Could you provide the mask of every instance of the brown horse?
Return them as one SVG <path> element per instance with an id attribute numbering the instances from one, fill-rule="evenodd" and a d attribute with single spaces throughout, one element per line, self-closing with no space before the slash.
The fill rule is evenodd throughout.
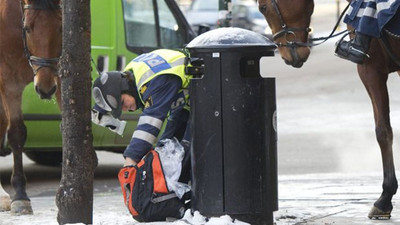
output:
<path id="1" fill-rule="evenodd" d="M 373 207 L 369 213 L 368 217 L 375 219 L 389 219 L 391 211 L 393 207 L 391 201 L 393 196 L 396 192 L 398 187 L 394 166 L 392 148 L 393 137 L 389 114 L 389 99 L 387 85 L 388 74 L 397 71 L 400 75 L 400 65 L 395 58 L 400 56 L 400 38 L 392 35 L 387 35 L 385 30 L 383 36 L 388 40 L 388 44 L 393 52 L 387 52 L 381 39 L 373 39 L 368 53 L 370 57 L 363 65 L 357 65 L 358 73 L 370 97 L 373 107 L 376 137 L 381 150 L 383 169 L 383 191 L 379 199 L 375 202 Z M 310 49 L 307 42 L 311 16 L 314 8 L 314 0 L 258 0 L 260 12 L 264 15 L 273 32 L 273 38 L 278 47 L 281 56 L 286 63 L 297 68 L 301 67 L 308 57 L 310 53 Z M 390 57 L 391 54 L 396 57 Z"/>
<path id="2" fill-rule="evenodd" d="M 22 154 L 27 132 L 23 120 L 23 116 L 21 110 L 21 100 L 23 91 L 26 85 L 33 81 L 35 89 L 41 99 L 50 99 L 55 92 L 58 100 L 60 100 L 60 92 L 57 86 L 59 79 L 57 75 L 57 65 L 61 52 L 62 29 L 61 4 L 60 0 L 0 0 L 0 154 L 5 155 L 7 150 L 4 144 L 6 139 L 12 151 L 14 160 L 13 171 L 11 179 L 11 183 L 15 191 L 11 204 L 11 212 L 17 214 L 28 214 L 32 213 L 30 201 L 26 193 L 26 181 L 23 169 Z M 0 206 L 0 210 L 6 210 L 10 208 L 9 203 L 9 197 L 0 189 Z"/>

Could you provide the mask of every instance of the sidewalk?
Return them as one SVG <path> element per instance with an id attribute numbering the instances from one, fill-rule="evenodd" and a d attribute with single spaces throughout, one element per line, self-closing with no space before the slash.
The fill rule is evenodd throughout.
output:
<path id="1" fill-rule="evenodd" d="M 279 176 L 279 211 L 275 213 L 275 219 L 278 225 L 306 224 L 310 225 L 365 225 L 372 224 L 376 225 L 387 224 L 400 224 L 400 208 L 397 207 L 399 201 L 396 195 L 393 199 L 393 207 L 392 218 L 389 220 L 371 220 L 367 217 L 368 213 L 374 202 L 380 196 L 382 179 L 380 174 L 313 174 L 311 175 Z"/>
<path id="2" fill-rule="evenodd" d="M 381 192 L 381 176 L 377 174 L 312 174 L 310 175 L 284 175 L 279 177 L 279 211 L 274 213 L 276 225 L 367 225 L 372 224 L 376 225 L 391 224 L 400 225 L 400 208 L 397 207 L 399 201 L 396 195 L 393 202 L 394 208 L 392 214 L 392 219 L 384 221 L 371 220 L 366 217 L 373 203 L 379 196 Z M 103 190 L 95 192 L 94 201 L 94 224 L 101 225 L 116 225 L 139 224 L 131 218 L 123 203 L 122 197 L 119 191 L 119 187 L 115 186 L 106 191 Z M 0 225 L 40 225 L 44 224 L 49 225 L 56 225 L 57 208 L 55 204 L 55 196 L 47 196 L 43 197 L 32 197 L 32 203 L 35 214 L 27 216 L 10 216 L 8 212 L 0 212 Z M 231 224 L 242 224 L 237 222 L 233 223 L 219 218 L 219 222 L 209 223 L 198 221 L 193 224 L 214 224 L 218 225 Z M 173 225 L 187 224 L 187 221 L 175 221 L 177 222 L 145 223 L 141 224 L 154 225 L 168 224 Z M 192 216 L 190 222 L 197 221 Z"/>

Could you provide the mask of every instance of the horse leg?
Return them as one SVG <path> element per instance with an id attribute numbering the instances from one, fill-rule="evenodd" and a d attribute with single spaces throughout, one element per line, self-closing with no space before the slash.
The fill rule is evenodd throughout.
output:
<path id="1" fill-rule="evenodd" d="M 8 119 L 9 118 L 7 113 L 6 106 L 2 100 L 4 95 L 4 91 L 2 87 L 2 83 L 0 79 L 0 156 L 4 156 L 10 154 L 9 149 L 6 149 L 6 138 L 7 134 L 6 132 L 9 124 Z M 0 212 L 5 211 L 9 211 L 10 209 L 11 201 L 10 197 L 7 192 L 5 192 L 1 184 L 1 178 L 0 181 Z"/>
<path id="2" fill-rule="evenodd" d="M 3 90 L 0 81 L 0 156 L 6 156 L 10 154 L 11 152 L 12 151 L 8 148 L 7 147 L 7 137 L 6 133 L 8 128 L 9 123 L 8 120 L 9 117 L 7 113 L 6 115 L 7 110 L 6 109 L 6 105 L 4 105 L 2 100 L 4 91 Z"/>
<path id="3" fill-rule="evenodd" d="M 11 213 L 19 215 L 24 214 L 31 214 L 33 213 L 31 205 L 30 200 L 27 195 L 26 190 L 26 178 L 23 169 L 22 153 L 24 144 L 25 144 L 27 133 L 26 127 L 23 120 L 21 109 L 21 97 L 22 93 L 17 93 L 11 98 L 12 100 L 8 102 L 8 106 L 10 114 L 10 128 L 8 132 L 8 138 L 13 154 L 14 163 L 13 166 L 13 170 L 11 178 L 11 183 L 15 191 L 15 196 L 13 196 L 11 206 Z"/>
<path id="4" fill-rule="evenodd" d="M 373 107 L 375 123 L 375 131 L 377 140 L 381 150 L 382 161 L 383 165 L 383 191 L 379 199 L 375 203 L 368 215 L 369 219 L 389 219 L 390 217 L 393 206 L 391 201 L 393 196 L 397 191 L 398 185 L 395 173 L 393 155 L 392 147 L 393 139 L 393 135 L 390 121 L 389 110 L 389 97 L 386 83 L 388 77 L 388 73 L 379 72 L 368 67 L 359 65 L 358 70 L 360 77 L 366 88 L 371 100 Z"/>
<path id="5" fill-rule="evenodd" d="M 20 215 L 21 214 L 32 214 L 33 212 L 31 206 L 30 200 L 27 195 L 26 190 L 26 178 L 23 169 L 23 163 L 22 159 L 23 145 L 26 140 L 26 128 L 21 118 L 17 121 L 12 121 L 10 130 L 8 134 L 9 140 L 13 153 L 14 162 L 13 165 L 13 170 L 11 178 L 11 183 L 15 191 L 15 195 L 12 200 L 11 207 L 11 213 Z"/>
<path id="6" fill-rule="evenodd" d="M 9 211 L 10 209 L 11 201 L 10 197 L 7 192 L 5 192 L 1 184 L 1 179 L 0 182 L 0 212 L 5 211 Z"/>

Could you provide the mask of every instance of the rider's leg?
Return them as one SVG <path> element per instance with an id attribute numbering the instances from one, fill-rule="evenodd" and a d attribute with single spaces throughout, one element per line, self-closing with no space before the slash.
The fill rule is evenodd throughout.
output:
<path id="1" fill-rule="evenodd" d="M 363 34 L 359 32 L 356 32 L 355 37 L 355 38 L 349 41 L 345 41 L 343 40 L 341 41 L 336 43 L 336 49 L 335 51 L 336 55 L 342 58 L 349 60 L 358 64 L 363 64 L 364 60 L 369 57 L 368 52 L 370 44 L 371 38 L 371 36 Z"/>

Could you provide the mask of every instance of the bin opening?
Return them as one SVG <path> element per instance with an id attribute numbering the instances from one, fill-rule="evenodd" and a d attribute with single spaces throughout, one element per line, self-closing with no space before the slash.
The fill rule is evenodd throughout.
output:
<path id="1" fill-rule="evenodd" d="M 260 72 L 260 58 L 257 57 L 255 58 L 244 57 L 240 59 L 240 76 L 243 77 L 248 78 L 252 78 L 256 77 L 257 78 L 261 77 Z"/>

